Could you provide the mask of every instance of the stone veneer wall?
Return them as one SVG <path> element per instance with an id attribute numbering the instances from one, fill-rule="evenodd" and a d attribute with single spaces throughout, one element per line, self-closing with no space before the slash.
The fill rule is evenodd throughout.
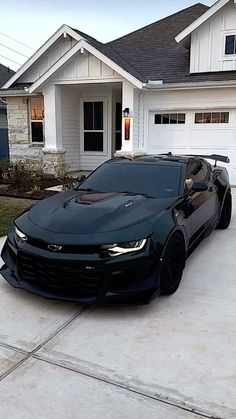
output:
<path id="1" fill-rule="evenodd" d="M 7 97 L 7 115 L 8 121 L 9 141 L 9 145 L 14 144 L 29 144 L 29 127 L 28 104 L 28 98 L 24 97 Z"/>
<path id="2" fill-rule="evenodd" d="M 43 167 L 45 173 L 49 173 L 56 174 L 56 168 L 65 162 L 65 150 L 56 150 L 43 148 L 43 145 L 33 144 L 30 141 L 29 117 L 28 104 L 28 97 L 8 97 L 7 102 L 7 113 L 9 137 L 9 144 L 10 160 L 15 161 L 19 160 L 23 161 L 29 159 L 38 163 L 41 158 Z"/>

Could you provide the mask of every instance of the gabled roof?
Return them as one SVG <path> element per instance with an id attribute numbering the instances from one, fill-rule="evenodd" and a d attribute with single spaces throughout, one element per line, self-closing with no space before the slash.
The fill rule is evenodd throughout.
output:
<path id="1" fill-rule="evenodd" d="M 139 80 L 144 82 L 146 81 L 142 75 L 135 69 L 136 68 L 131 66 L 129 62 L 123 57 L 113 48 L 107 43 L 105 44 L 100 42 L 94 38 L 76 29 L 72 29 L 81 36 L 91 45 L 103 54 L 109 58 L 132 75 Z"/>
<path id="2" fill-rule="evenodd" d="M 174 83 L 180 80 L 184 82 L 186 77 L 189 77 L 189 50 L 180 45 L 176 42 L 175 38 L 183 29 L 202 15 L 208 10 L 208 6 L 199 3 L 145 27 L 106 44 L 114 50 L 134 68 L 142 75 L 143 80 L 163 80 L 164 83 Z"/>
<path id="3" fill-rule="evenodd" d="M 27 70 L 49 49 L 60 36 L 62 36 L 65 31 L 71 35 L 70 32 L 73 30 L 66 25 L 62 25 L 41 47 L 30 57 L 4 85 L 3 88 L 6 89 L 13 85 L 13 83 L 17 82 L 18 78 Z M 82 38 L 80 37 L 79 37 L 78 41 Z"/>
<path id="4" fill-rule="evenodd" d="M 176 36 L 176 40 L 178 43 L 182 41 L 186 38 L 196 29 L 205 22 L 216 13 L 223 7 L 231 0 L 219 0 L 214 4 L 201 16 L 193 22 L 188 26 L 181 32 Z"/>
<path id="5" fill-rule="evenodd" d="M 103 61 L 114 70 L 138 87 L 142 87 L 142 76 L 114 51 L 110 47 L 105 44 L 103 44 L 90 36 L 78 30 L 76 30 L 64 24 L 59 29 L 51 38 L 36 51 L 8 81 L 4 84 L 3 89 L 8 89 L 16 84 L 19 77 L 33 65 L 48 49 L 60 37 L 65 33 L 69 35 L 80 43 L 83 41 L 83 45 L 80 46 L 83 47 Z M 76 45 L 75 45 L 56 62 L 45 74 L 53 74 L 54 70 L 60 68 L 57 66 L 61 63 L 64 64 L 67 56 L 70 58 L 74 50 L 76 53 Z M 41 79 L 45 79 L 44 75 L 34 83 L 30 89 L 34 90 L 34 85 L 39 87 Z"/>
<path id="6" fill-rule="evenodd" d="M 202 82 L 206 83 L 210 81 L 214 82 L 236 80 L 236 72 L 223 72 L 190 74 L 189 71 L 190 50 L 175 41 L 179 34 L 184 32 L 185 28 L 189 28 L 214 11 L 216 6 L 222 5 L 227 0 L 220 0 L 211 8 L 199 3 L 151 24 L 113 41 L 104 44 L 98 41 L 94 38 L 76 29 L 64 25 L 32 56 L 4 86 L 4 88 L 14 87 L 20 75 L 36 61 L 58 37 L 62 35 L 64 31 L 68 33 L 84 46 L 83 47 L 96 56 L 125 78 L 134 83 L 138 88 L 149 81 L 161 81 L 165 84 L 196 83 Z M 59 64 L 64 62 L 66 54 L 60 60 L 29 88 L 30 92 L 35 90 L 36 86 L 45 81 L 45 77 L 55 70 Z M 72 47 L 71 52 L 76 51 L 76 47 Z"/>
<path id="7" fill-rule="evenodd" d="M 15 72 L 8 67 L 3 66 L 5 65 L 0 64 L 0 89 L 8 79 L 12 77 L 14 73 Z"/>

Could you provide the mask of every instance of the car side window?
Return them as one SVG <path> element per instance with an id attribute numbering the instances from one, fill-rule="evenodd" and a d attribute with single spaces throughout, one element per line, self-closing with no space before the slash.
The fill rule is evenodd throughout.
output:
<path id="1" fill-rule="evenodd" d="M 203 161 L 201 160 L 194 159 L 189 161 L 186 172 L 185 181 L 185 189 L 186 191 L 192 188 L 193 184 L 196 183 L 203 182 L 207 182 L 209 178 L 209 168 L 207 164 Z"/>

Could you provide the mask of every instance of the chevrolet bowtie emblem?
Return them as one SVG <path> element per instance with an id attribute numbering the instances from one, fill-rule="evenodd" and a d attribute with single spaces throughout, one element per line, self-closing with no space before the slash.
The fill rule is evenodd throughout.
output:
<path id="1" fill-rule="evenodd" d="M 62 250 L 62 246 L 51 244 L 50 244 L 47 246 L 48 250 L 55 252 Z"/>

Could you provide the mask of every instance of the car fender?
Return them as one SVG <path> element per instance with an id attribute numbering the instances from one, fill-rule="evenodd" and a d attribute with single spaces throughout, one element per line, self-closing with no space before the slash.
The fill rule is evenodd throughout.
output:
<path id="1" fill-rule="evenodd" d="M 161 258 L 162 257 L 168 242 L 175 232 L 179 232 L 183 237 L 185 245 L 185 250 L 187 247 L 187 240 L 186 233 L 184 227 L 177 224 L 177 221 L 174 215 L 174 210 L 175 209 L 171 208 L 163 213 L 158 215 L 155 220 L 151 219 L 153 226 L 153 239 L 160 250 L 159 254 Z"/>

